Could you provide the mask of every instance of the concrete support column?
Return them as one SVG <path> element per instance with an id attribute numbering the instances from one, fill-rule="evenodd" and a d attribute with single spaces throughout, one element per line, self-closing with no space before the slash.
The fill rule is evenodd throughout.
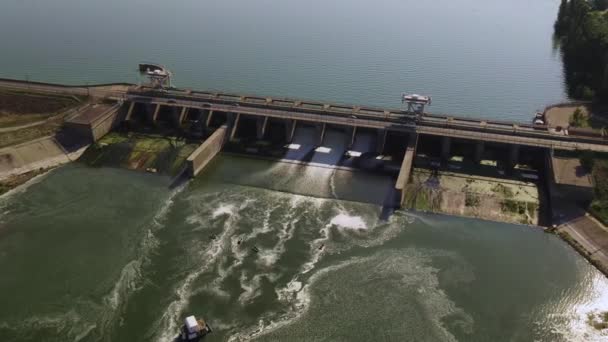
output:
<path id="1" fill-rule="evenodd" d="M 153 121 L 153 117 L 156 107 L 154 104 L 144 104 L 144 108 L 145 122 L 148 123 L 152 123 Z"/>
<path id="2" fill-rule="evenodd" d="M 131 102 L 126 116 L 125 121 L 129 121 L 130 120 L 135 107 L 135 102 Z"/>
<path id="3" fill-rule="evenodd" d="M 416 153 L 418 137 L 418 133 L 412 133 L 409 137 L 407 146 L 401 168 L 398 178 L 395 185 L 396 189 L 401 191 L 401 199 L 400 203 L 403 208 L 405 200 L 405 189 L 410 177 L 413 161 Z"/>
<path id="4" fill-rule="evenodd" d="M 286 136 L 287 142 L 291 143 L 293 140 L 297 124 L 297 121 L 295 120 L 287 120 L 286 123 Z"/>
<path id="5" fill-rule="evenodd" d="M 240 113 L 236 115 L 236 118 L 233 123 L 231 132 L 230 136 L 230 140 L 233 140 L 235 137 L 237 130 L 240 119 Z"/>
<path id="6" fill-rule="evenodd" d="M 152 117 L 152 122 L 155 123 L 156 123 L 159 112 L 160 112 L 161 106 L 160 104 L 157 104 L 156 108 Z"/>
<path id="7" fill-rule="evenodd" d="M 477 164 L 479 164 L 483 158 L 483 156 L 485 148 L 485 143 L 482 141 L 478 141 L 476 144 L 475 149 L 474 162 Z"/>
<path id="8" fill-rule="evenodd" d="M 263 140 L 266 134 L 266 131 L 269 118 L 267 117 L 258 117 L 256 120 L 256 131 L 257 139 L 259 140 Z"/>
<path id="9" fill-rule="evenodd" d="M 209 127 L 210 124 L 212 119 L 213 113 L 213 112 L 214 111 L 210 110 L 207 117 L 206 123 L 206 127 Z"/>
<path id="10" fill-rule="evenodd" d="M 451 143 L 451 138 L 446 136 L 444 136 L 443 138 L 442 136 L 441 147 L 441 158 L 443 161 L 447 161 L 450 157 Z"/>
<path id="11" fill-rule="evenodd" d="M 324 138 L 326 130 L 326 123 L 322 123 L 321 127 L 321 131 L 319 139 L 319 141 L 318 145 L 321 146 L 323 145 Z"/>
<path id="12" fill-rule="evenodd" d="M 178 124 L 181 125 L 183 122 L 186 116 L 189 109 L 188 107 L 183 107 L 181 112 L 179 116 Z"/>
<path id="13" fill-rule="evenodd" d="M 512 169 L 518 164 L 519 158 L 520 146 L 518 145 L 511 145 L 509 149 L 509 159 L 508 164 L 510 169 Z"/>
<path id="14" fill-rule="evenodd" d="M 378 132 L 377 142 L 376 151 L 378 154 L 382 154 L 384 150 L 388 131 L 384 129 L 379 129 Z"/>
<path id="15" fill-rule="evenodd" d="M 356 136 L 357 128 L 358 127 L 354 126 L 352 128 L 352 132 L 350 142 L 349 146 L 348 144 L 349 150 L 354 145 Z"/>

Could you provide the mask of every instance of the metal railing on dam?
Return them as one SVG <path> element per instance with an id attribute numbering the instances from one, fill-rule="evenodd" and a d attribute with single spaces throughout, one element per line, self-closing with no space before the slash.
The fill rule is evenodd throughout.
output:
<path id="1" fill-rule="evenodd" d="M 600 134 L 589 136 L 578 135 L 555 132 L 548 127 L 522 123 L 477 119 L 430 114 L 418 115 L 407 113 L 402 110 L 352 105 L 334 104 L 305 100 L 265 97 L 261 96 L 175 89 L 159 91 L 122 83 L 85 86 L 71 86 L 34 82 L 0 79 L 0 87 L 3 87 L 61 94 L 88 95 L 120 101 L 148 103 L 166 106 L 192 108 L 248 115 L 358 127 L 366 127 L 391 131 L 414 132 L 420 134 L 499 143 L 565 150 L 590 150 L 600 152 L 608 152 L 608 140 Z"/>
<path id="2" fill-rule="evenodd" d="M 391 131 L 414 132 L 421 134 L 490 142 L 566 150 L 589 150 L 608 153 L 608 141 L 602 137 L 576 136 L 552 132 L 548 127 L 506 122 L 433 115 L 432 114 L 418 115 L 406 113 L 400 110 L 386 110 L 369 107 L 338 105 L 288 99 L 278 99 L 218 93 L 190 92 L 173 90 L 164 92 L 130 91 L 126 97 L 126 101 L 174 107 L 183 107 L 248 115 L 349 126 L 383 129 Z"/>

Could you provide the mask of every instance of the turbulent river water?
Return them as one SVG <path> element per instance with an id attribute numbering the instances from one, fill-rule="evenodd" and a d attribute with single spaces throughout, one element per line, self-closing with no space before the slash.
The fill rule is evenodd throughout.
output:
<path id="1" fill-rule="evenodd" d="M 587 324 L 588 315 L 608 309 L 608 281 L 560 239 L 535 228 L 399 211 L 383 221 L 380 204 L 360 202 L 361 194 L 350 190 L 364 187 L 379 200 L 392 178 L 320 167 L 309 167 L 222 155 L 201 178 L 172 189 L 166 177 L 106 168 L 95 169 L 74 165 L 55 170 L 27 186 L 0 198 L 0 341 L 170 341 L 185 314 L 204 315 L 215 330 L 208 341 L 368 341 L 372 340 L 411 341 L 563 341 L 600 340 L 607 337 Z"/>
<path id="2" fill-rule="evenodd" d="M 170 341 L 185 315 L 195 314 L 206 318 L 214 330 L 208 341 L 599 341 L 608 337 L 587 324 L 589 315 L 608 310 L 608 281 L 562 241 L 535 228 L 399 211 L 388 217 L 382 206 L 395 182 L 393 177 L 321 167 L 222 156 L 201 177 L 174 188 L 166 177 L 109 168 L 89 168 L 76 164 L 57 169 L 0 198 L 0 341 Z M 425 93 L 434 96 L 432 111 L 528 122 L 534 109 L 565 99 L 560 58 L 552 48 L 551 33 L 558 0 L 313 1 L 159 1 L 5 0 L 0 6 L 0 76 L 70 83 L 135 81 L 135 64 L 143 60 L 164 63 L 176 73 L 176 85 L 397 107 L 401 91 Z M 336 155 L 313 155 L 313 163 L 332 164 Z M 339 136 L 331 145 L 336 152 L 342 149 Z"/>

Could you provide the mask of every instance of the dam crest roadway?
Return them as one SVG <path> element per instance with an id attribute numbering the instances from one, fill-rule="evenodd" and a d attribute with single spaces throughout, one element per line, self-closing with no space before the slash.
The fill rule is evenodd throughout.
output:
<path id="1" fill-rule="evenodd" d="M 555 150 L 608 152 L 608 141 L 600 131 L 584 130 L 572 130 L 568 133 L 543 125 L 475 119 L 446 115 L 412 113 L 402 109 L 390 109 L 353 105 L 335 104 L 304 100 L 215 92 L 196 91 L 172 88 L 163 90 L 129 84 L 113 84 L 94 86 L 72 86 L 11 80 L 0 80 L 0 87 L 51 93 L 88 96 L 117 104 L 107 111 L 99 111 L 102 119 L 83 115 L 87 120 L 76 118 L 71 124 L 77 130 L 83 131 L 94 142 L 118 125 L 128 126 L 139 121 L 147 125 L 162 125 L 182 129 L 185 121 L 197 122 L 200 129 L 211 133 L 206 140 L 188 159 L 189 175 L 196 176 L 222 148 L 225 142 L 238 137 L 239 126 L 246 122 L 255 126 L 254 136 L 260 140 L 266 138 L 270 127 L 282 126 L 282 141 L 291 143 L 298 125 L 314 126 L 317 136 L 313 139 L 322 147 L 328 128 L 338 128 L 348 133 L 349 140 L 345 146 L 352 147 L 358 130 L 374 131 L 376 136 L 376 152 L 381 155 L 386 148 L 397 152 L 403 160 L 395 189 L 402 190 L 409 179 L 413 161 L 422 138 L 432 140 L 440 155 L 441 164 L 445 164 L 450 157 L 453 143 L 470 145 L 473 159 L 477 164 L 483 159 L 484 151 L 490 145 L 499 145 L 501 149 L 500 155 L 506 156 L 507 172 L 518 164 L 522 148 L 548 155 Z"/>

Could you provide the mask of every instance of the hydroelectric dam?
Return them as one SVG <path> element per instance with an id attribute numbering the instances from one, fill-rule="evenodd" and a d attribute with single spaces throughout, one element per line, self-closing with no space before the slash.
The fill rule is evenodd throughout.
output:
<path id="1" fill-rule="evenodd" d="M 343 155 L 354 160 L 362 154 L 352 149 L 361 135 L 371 136 L 374 148 L 367 152 L 377 159 L 388 158 L 400 165 L 395 190 L 402 191 L 408 182 L 415 158 L 420 157 L 428 161 L 433 168 L 447 167 L 452 163 L 466 162 L 478 165 L 490 158 L 501 170 L 501 174 L 512 174 L 519 164 L 530 165 L 540 173 L 548 162 L 548 156 L 556 150 L 608 152 L 608 140 L 598 131 L 567 130 L 541 125 L 478 119 L 411 111 L 407 109 L 391 109 L 252 95 L 170 88 L 163 89 L 127 84 L 116 84 L 85 86 L 72 86 L 11 80 L 0 80 L 0 87 L 55 94 L 69 94 L 90 97 L 105 105 L 104 109 L 85 109 L 65 122 L 66 131 L 85 137 L 90 142 L 97 141 L 111 130 L 119 127 L 127 130 L 137 127 L 152 127 L 177 132 L 199 140 L 201 144 L 188 158 L 185 173 L 192 177 L 196 177 L 228 142 L 242 140 L 263 140 L 288 148 L 294 148 L 291 143 L 298 128 L 306 127 L 313 145 L 323 149 L 328 132 L 340 131 L 345 138 Z"/>

